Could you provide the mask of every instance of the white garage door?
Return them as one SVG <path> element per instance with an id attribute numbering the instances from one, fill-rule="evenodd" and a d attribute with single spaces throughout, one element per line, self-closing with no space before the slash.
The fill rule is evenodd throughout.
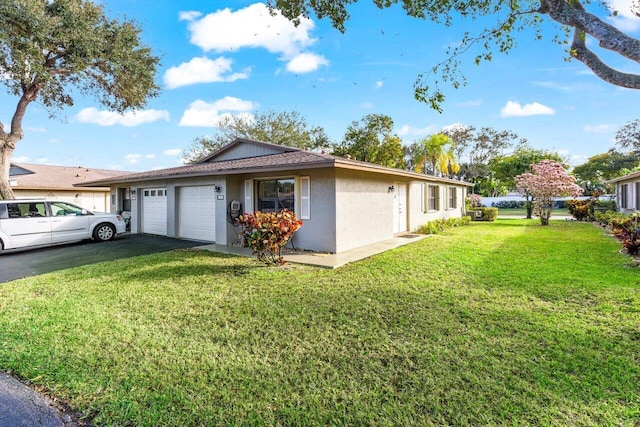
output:
<path id="1" fill-rule="evenodd" d="M 180 187 L 179 192 L 178 217 L 178 236 L 182 238 L 215 242 L 215 204 L 216 196 L 214 186 L 194 186 L 190 187 Z"/>
<path id="2" fill-rule="evenodd" d="M 145 233 L 167 236 L 167 193 L 165 188 L 151 188 L 143 190 L 143 199 L 142 232 Z"/>

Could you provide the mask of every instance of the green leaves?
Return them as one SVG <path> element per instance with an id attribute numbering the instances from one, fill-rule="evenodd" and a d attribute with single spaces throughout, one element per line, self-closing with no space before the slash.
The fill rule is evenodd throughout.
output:
<path id="1" fill-rule="evenodd" d="M 7 0 L 0 3 L 0 18 L 3 24 L 0 34 L 0 73 L 11 76 L 2 82 L 14 96 L 23 96 L 30 90 L 42 104 L 54 110 L 73 105 L 72 86 L 84 93 L 93 96 L 104 106 L 119 112 L 132 108 L 144 107 L 147 99 L 159 93 L 154 81 L 158 59 L 152 54 L 151 49 L 141 44 L 140 29 L 133 22 L 112 20 L 107 17 L 101 7 L 88 0 L 59 0 L 53 1 Z"/>

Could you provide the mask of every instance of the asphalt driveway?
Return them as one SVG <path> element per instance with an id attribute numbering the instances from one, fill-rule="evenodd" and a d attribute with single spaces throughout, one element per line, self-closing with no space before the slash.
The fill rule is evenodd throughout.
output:
<path id="1" fill-rule="evenodd" d="M 207 243 L 140 234 L 124 234 L 112 241 L 106 242 L 83 241 L 76 243 L 26 250 L 12 250 L 0 252 L 0 283 L 6 282 L 17 279 L 99 262 L 178 249 L 203 245 Z"/>

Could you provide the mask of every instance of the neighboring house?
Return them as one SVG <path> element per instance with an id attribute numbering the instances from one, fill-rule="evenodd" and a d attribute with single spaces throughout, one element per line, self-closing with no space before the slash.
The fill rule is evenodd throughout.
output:
<path id="1" fill-rule="evenodd" d="M 608 181 L 608 183 L 615 185 L 616 191 L 616 203 L 618 211 L 628 213 L 636 211 L 640 211 L 640 172 L 634 172 L 627 175 L 613 179 Z"/>
<path id="2" fill-rule="evenodd" d="M 11 163 L 10 168 L 9 180 L 16 198 L 45 198 L 73 203 L 86 209 L 99 212 L 109 212 L 111 205 L 109 198 L 110 190 L 108 186 L 98 187 L 75 186 L 84 181 L 110 178 L 116 176 L 131 173 L 127 172 L 79 167 L 53 166 L 37 164 Z"/>
<path id="3" fill-rule="evenodd" d="M 294 247 L 309 250 L 336 253 L 389 239 L 398 234 L 417 229 L 420 225 L 437 218 L 462 217 L 469 183 L 400 170 L 330 155 L 244 139 L 238 139 L 194 164 L 83 183 L 87 186 L 111 186 L 112 210 L 122 209 L 120 195 L 129 188 L 131 196 L 131 232 L 153 234 L 212 242 L 223 245 L 238 244 L 238 231 L 232 218 L 239 212 L 271 211 L 289 208 L 305 223 L 294 235 Z"/>

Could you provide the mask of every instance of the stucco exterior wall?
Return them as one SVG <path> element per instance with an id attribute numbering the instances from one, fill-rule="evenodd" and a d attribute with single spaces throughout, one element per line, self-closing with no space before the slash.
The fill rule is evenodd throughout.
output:
<path id="1" fill-rule="evenodd" d="M 407 179 L 403 181 L 398 176 L 354 170 L 331 168 L 314 169 L 222 176 L 160 180 L 131 184 L 132 195 L 131 206 L 131 233 L 137 233 L 142 231 L 142 195 L 145 188 L 167 188 L 167 237 L 178 237 L 179 200 L 180 186 L 217 185 L 222 189 L 216 194 L 215 207 L 216 216 L 215 221 L 216 243 L 226 245 L 238 244 L 239 229 L 229 222 L 227 214 L 229 203 L 233 200 L 240 201 L 245 211 L 245 180 L 253 180 L 254 198 L 256 180 L 296 178 L 296 216 L 301 217 L 300 177 L 308 177 L 310 186 L 310 218 L 301 218 L 305 224 L 295 234 L 292 245 L 297 248 L 321 252 L 337 253 L 393 238 L 398 228 L 397 204 L 394 200 L 400 193 L 400 187 L 406 186 L 403 215 L 407 226 L 399 232 L 416 230 L 420 225 L 437 218 L 459 217 L 463 214 L 466 189 L 465 185 L 453 183 L 438 183 Z M 423 213 L 423 183 L 438 184 L 440 193 L 440 210 Z M 457 188 L 456 206 L 453 210 L 448 208 L 447 189 L 450 185 Z M 115 184 L 111 190 L 113 195 L 117 195 L 117 188 L 124 186 Z M 394 191 L 389 190 L 394 185 Z"/>
<path id="2" fill-rule="evenodd" d="M 89 191 L 77 189 L 68 191 L 64 190 L 25 190 L 13 188 L 16 198 L 43 198 L 62 201 L 72 203 L 89 210 L 97 212 L 115 212 L 110 210 L 109 191 Z"/>
<path id="3" fill-rule="evenodd" d="M 336 175 L 336 253 L 392 238 L 394 234 L 393 193 L 389 191 L 389 187 L 395 184 L 393 177 L 351 170 L 338 169 Z"/>
<path id="4" fill-rule="evenodd" d="M 247 208 L 244 204 L 244 182 L 249 179 L 254 180 L 254 191 L 255 189 L 255 180 L 266 179 L 277 179 L 296 178 L 296 215 L 300 217 L 300 193 L 299 177 L 310 177 L 310 218 L 302 219 L 304 225 L 295 233 L 292 244 L 295 248 L 323 252 L 336 252 L 335 213 L 335 196 L 334 173 L 332 169 L 312 169 L 304 171 L 284 171 L 275 173 L 247 174 L 227 177 L 227 195 L 228 201 L 236 199 L 243 203 L 243 210 Z M 237 232 L 241 231 L 229 225 L 226 229 L 230 231 L 228 235 L 227 244 L 238 244 Z"/>
<path id="5" fill-rule="evenodd" d="M 415 231 L 422 225 L 430 221 L 437 219 L 457 218 L 463 216 L 465 208 L 464 201 L 467 194 L 467 187 L 463 185 L 448 183 L 434 182 L 412 181 L 410 188 L 410 201 L 411 203 L 409 227 L 410 231 Z M 438 210 L 424 210 L 422 209 L 428 205 L 422 199 L 426 197 L 424 185 L 438 185 L 440 205 Z M 452 209 L 448 207 L 448 187 L 455 187 L 457 192 L 456 199 L 456 207 Z"/>

